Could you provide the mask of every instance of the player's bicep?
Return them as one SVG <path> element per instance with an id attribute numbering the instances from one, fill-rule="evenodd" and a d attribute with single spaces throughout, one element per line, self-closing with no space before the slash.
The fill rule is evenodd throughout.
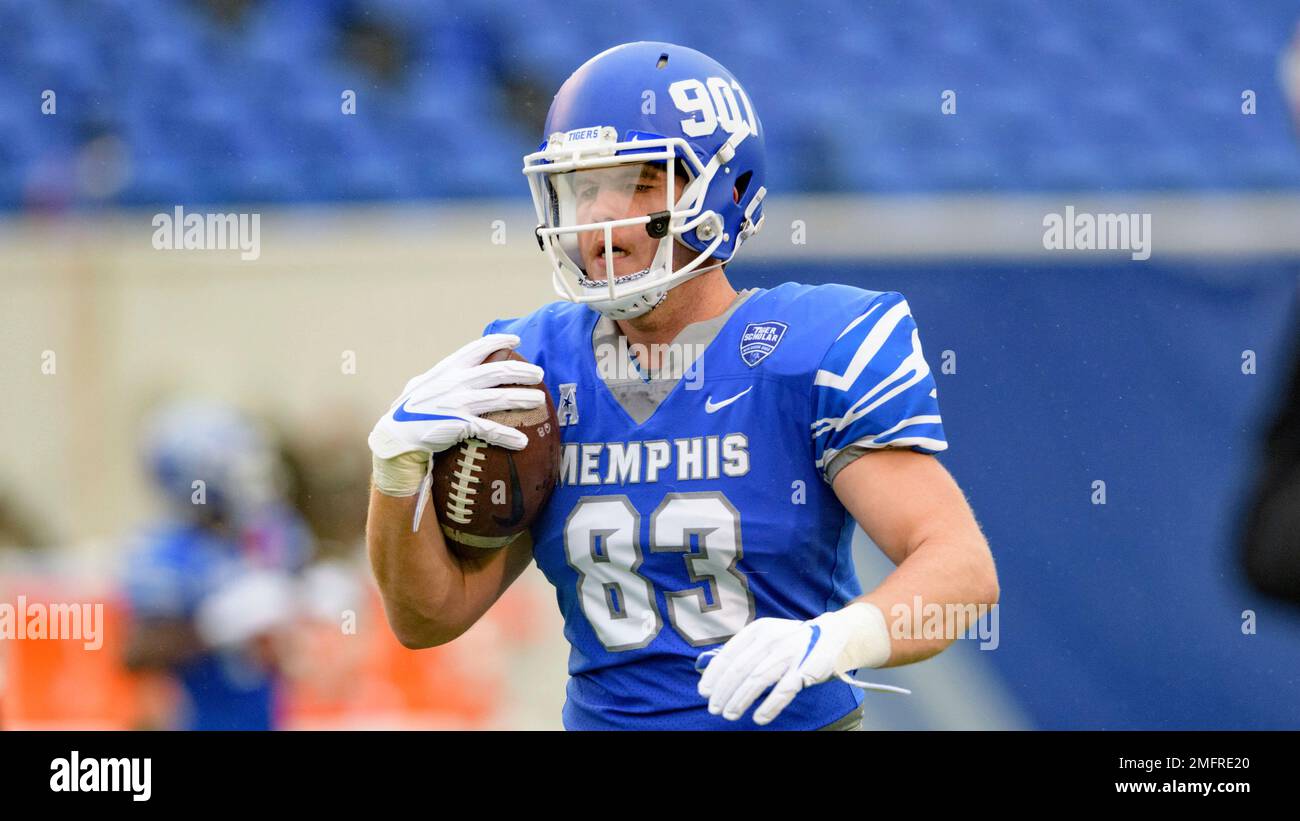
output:
<path id="1" fill-rule="evenodd" d="M 833 481 L 832 487 L 840 501 L 872 540 L 895 564 L 899 564 L 923 542 L 939 534 L 978 533 L 978 527 L 964 495 L 950 474 L 934 456 L 907 449 L 889 449 L 862 455 L 840 470 Z"/>

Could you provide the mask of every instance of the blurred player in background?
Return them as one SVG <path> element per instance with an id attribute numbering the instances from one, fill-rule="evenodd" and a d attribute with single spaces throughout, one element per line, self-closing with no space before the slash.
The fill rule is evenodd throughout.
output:
<path id="1" fill-rule="evenodd" d="M 1300 302 L 1293 313 L 1288 383 L 1276 405 L 1271 408 L 1271 419 L 1262 448 L 1261 463 L 1253 483 L 1243 528 L 1242 559 L 1247 576 L 1256 589 L 1300 607 Z M 1279 67 L 1279 78 L 1290 105 L 1296 136 L 1300 140 L 1300 23 L 1282 57 Z"/>
<path id="2" fill-rule="evenodd" d="M 178 686 L 179 702 L 156 709 L 140 723 L 182 729 L 273 729 L 276 688 L 288 636 L 298 606 L 294 575 L 309 557 L 311 546 L 306 528 L 280 498 L 276 461 L 267 438 L 252 421 L 226 406 L 184 401 L 158 410 L 146 424 L 144 448 L 147 470 L 167 504 L 168 516 L 139 536 L 127 560 L 124 585 L 132 623 L 125 663 L 133 671 L 158 671 Z M 153 688 L 154 698 L 162 698 L 164 690 Z"/>
<path id="3" fill-rule="evenodd" d="M 539 218 L 538 240 L 552 262 L 555 289 L 565 299 L 521 319 L 490 323 L 486 335 L 412 381 L 370 435 L 375 464 L 369 533 L 371 556 L 393 630 L 411 647 L 445 644 L 471 627 L 533 558 L 554 586 L 572 648 L 564 723 L 569 729 L 854 729 L 861 725 L 864 684 L 847 676 L 857 668 L 904 664 L 933 656 L 952 638 L 892 639 L 885 618 L 898 605 L 996 603 L 999 588 L 990 551 L 959 488 L 932 454 L 946 448 L 935 388 L 907 302 L 897 293 L 793 284 L 736 292 L 723 268 L 761 225 L 766 166 L 762 127 L 745 89 L 722 65 L 694 50 L 664 43 L 632 43 L 605 51 L 579 68 L 562 86 L 550 107 L 542 149 L 524 159 Z M 541 405 L 541 391 L 493 386 L 543 382 L 557 401 L 564 451 L 559 488 L 527 537 L 475 556 L 450 551 L 437 526 L 410 526 L 430 456 L 471 435 L 511 449 L 525 446 L 524 434 L 480 417 L 488 411 Z M 866 597 L 856 577 L 850 548 L 855 521 L 899 567 Z M 603 353 L 640 348 L 628 378 L 596 366 Z M 530 362 L 479 363 L 494 350 L 514 346 Z"/>

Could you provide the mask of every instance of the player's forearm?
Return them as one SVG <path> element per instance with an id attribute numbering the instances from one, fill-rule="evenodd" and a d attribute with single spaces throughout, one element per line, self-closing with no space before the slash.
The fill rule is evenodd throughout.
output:
<path id="1" fill-rule="evenodd" d="M 957 631 L 958 614 L 978 613 L 981 605 L 993 605 L 998 601 L 999 589 L 992 555 L 968 503 L 954 480 L 934 457 L 905 450 L 889 449 L 861 457 L 839 471 L 833 489 L 862 528 L 897 566 L 877 588 L 861 599 L 878 609 L 890 638 L 889 659 L 885 667 L 921 661 L 940 652 L 966 631 Z M 936 625 L 938 612 L 944 621 Z M 931 629 L 916 631 L 928 623 Z M 942 637 L 925 638 L 938 632 Z"/>
<path id="2" fill-rule="evenodd" d="M 182 619 L 142 621 L 132 629 L 123 660 L 127 669 L 136 672 L 151 670 L 167 670 L 193 659 L 206 649 L 192 624 Z"/>
<path id="3" fill-rule="evenodd" d="M 468 626 L 460 623 L 457 591 L 464 590 L 465 580 L 461 562 L 448 550 L 433 510 L 425 510 L 418 532 L 411 528 L 418 496 L 393 497 L 372 488 L 367 526 L 367 543 L 372 569 L 382 597 L 389 623 L 398 639 L 408 648 L 424 648 L 446 643 L 462 633 Z"/>
<path id="4" fill-rule="evenodd" d="M 433 507 L 425 512 L 418 533 L 411 530 L 423 479 L 430 474 L 430 460 L 470 438 L 516 451 L 526 448 L 530 439 L 523 431 L 479 415 L 496 412 L 536 410 L 547 403 L 544 389 L 521 386 L 541 385 L 544 375 L 540 366 L 496 354 L 515 348 L 521 338 L 508 334 L 488 334 L 459 348 L 426 372 L 411 379 L 373 428 L 367 440 L 373 456 L 372 488 L 367 528 L 368 551 L 390 625 L 399 639 L 408 647 L 421 648 L 447 643 L 469 629 L 531 560 L 531 542 L 504 549 L 464 555 L 449 549 Z"/>
<path id="5" fill-rule="evenodd" d="M 972 628 L 975 616 L 984 617 L 984 607 L 996 604 L 1000 594 L 995 567 L 988 547 L 977 529 L 972 533 L 960 532 L 938 533 L 923 540 L 878 587 L 860 598 L 879 609 L 890 629 L 891 654 L 887 666 L 896 666 L 920 661 L 939 653 Z M 942 637 L 926 638 L 935 628 L 924 629 L 927 624 L 932 624 L 942 615 Z M 923 629 L 920 635 L 915 634 L 918 623 Z"/>

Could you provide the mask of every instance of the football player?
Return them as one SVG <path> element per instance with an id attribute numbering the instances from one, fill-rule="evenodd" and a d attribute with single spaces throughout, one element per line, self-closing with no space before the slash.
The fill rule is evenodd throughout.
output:
<path id="1" fill-rule="evenodd" d="M 149 718 L 149 722 L 177 729 L 272 729 L 276 722 L 275 697 L 287 635 L 297 611 L 296 573 L 311 552 L 310 537 L 303 522 L 279 499 L 272 446 L 250 419 L 223 405 L 183 400 L 157 409 L 146 422 L 144 448 L 147 471 L 168 507 L 166 519 L 137 536 L 126 561 L 123 582 L 131 619 L 124 662 L 129 670 L 156 672 L 176 682 L 181 698 L 173 714 Z"/>
<path id="2" fill-rule="evenodd" d="M 999 596 L 992 556 L 961 491 L 933 454 L 946 448 L 935 388 L 908 305 L 899 293 L 792 284 L 736 292 L 725 267 L 764 221 L 764 127 L 745 89 L 723 66 L 697 51 L 664 42 L 619 45 L 587 61 L 561 86 L 550 108 L 540 149 L 523 159 L 538 216 L 537 241 L 550 260 L 559 301 L 520 319 L 494 321 L 479 338 L 410 382 L 369 436 L 375 462 L 367 543 L 391 626 L 407 647 L 426 647 L 450 641 L 472 626 L 533 559 L 555 587 L 571 651 L 563 723 L 569 729 L 855 728 L 861 723 L 862 685 L 848 676 L 860 668 L 912 663 L 938 653 L 954 638 L 895 637 L 889 622 L 915 603 L 992 605 Z M 499 550 L 472 552 L 444 541 L 429 512 L 413 533 L 413 517 L 430 456 L 470 436 L 512 449 L 526 445 L 524 434 L 482 418 L 488 411 L 539 406 L 543 397 L 533 384 L 543 384 L 556 400 L 563 444 L 559 486 L 528 535 Z M 863 596 L 849 547 L 857 523 L 898 566 L 878 587 Z M 516 348 L 529 362 L 478 363 L 499 348 Z M 626 360 L 607 367 L 611 350 Z"/>

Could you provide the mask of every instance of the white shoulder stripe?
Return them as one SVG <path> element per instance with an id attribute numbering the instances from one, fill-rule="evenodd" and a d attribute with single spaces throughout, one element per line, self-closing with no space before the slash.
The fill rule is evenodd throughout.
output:
<path id="1" fill-rule="evenodd" d="M 875 325 L 867 335 L 843 374 L 835 374 L 829 371 L 819 369 L 814 382 L 815 386 L 823 386 L 846 390 L 850 388 L 883 346 L 896 327 L 909 312 L 909 305 L 904 299 L 891 308 L 877 320 Z M 865 314 L 853 324 L 867 316 Z"/>
<path id="2" fill-rule="evenodd" d="M 918 330 L 912 329 L 912 351 L 893 372 L 857 399 L 842 416 L 819 419 L 812 424 L 814 438 L 831 431 L 843 430 L 860 418 L 865 416 L 891 399 L 926 379 L 931 373 L 920 349 Z"/>
<path id="3" fill-rule="evenodd" d="M 909 447 L 918 445 L 934 451 L 942 451 L 947 449 L 948 445 L 947 441 L 924 436 L 910 436 L 900 437 L 887 442 L 877 441 L 894 432 L 915 424 L 941 424 L 941 417 L 927 415 L 914 417 L 900 423 L 887 431 L 857 440 L 839 449 L 827 449 L 816 463 L 816 467 L 820 469 L 826 467 L 841 451 L 855 447 L 873 449 L 883 449 L 893 447 Z"/>
<path id="4" fill-rule="evenodd" d="M 868 311 L 851 321 L 837 337 L 836 341 L 842 338 L 880 307 L 880 302 L 872 305 Z"/>
<path id="5" fill-rule="evenodd" d="M 905 419 L 888 429 L 879 433 L 859 440 L 853 444 L 860 444 L 864 446 L 871 446 L 869 443 L 879 440 L 912 425 L 925 424 L 942 424 L 942 417 L 937 414 L 927 414 L 912 417 Z"/>

